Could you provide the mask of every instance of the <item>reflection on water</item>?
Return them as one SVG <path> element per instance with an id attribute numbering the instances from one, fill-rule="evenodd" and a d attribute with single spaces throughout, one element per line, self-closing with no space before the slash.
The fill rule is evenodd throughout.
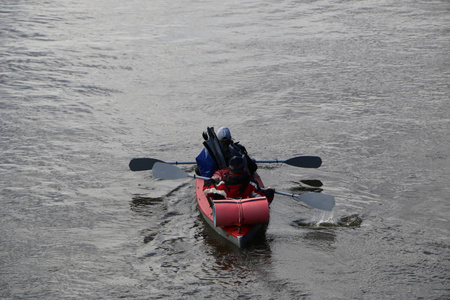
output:
<path id="1" fill-rule="evenodd" d="M 154 229 L 145 229 L 140 232 L 141 237 L 142 236 L 144 236 L 143 242 L 146 244 L 154 240 L 157 234 Z"/>
<path id="2" fill-rule="evenodd" d="M 207 247 L 204 254 L 206 258 L 203 263 L 203 273 L 208 274 L 223 287 L 235 286 L 240 286 L 244 287 L 249 286 L 261 285 L 258 290 L 241 290 L 234 295 L 229 295 L 230 297 L 251 298 L 258 294 L 265 297 L 271 293 L 270 287 L 260 283 L 266 282 L 270 275 L 270 270 L 273 268 L 272 263 L 272 253 L 270 247 L 270 242 L 266 236 L 267 226 L 258 231 L 252 241 L 243 248 L 239 248 L 230 242 L 220 236 L 199 216 L 197 221 L 199 224 L 199 234 L 200 242 Z"/>
<path id="3" fill-rule="evenodd" d="M 141 194 L 135 194 L 132 199 L 131 204 L 132 207 L 136 207 L 148 205 L 155 205 L 160 204 L 163 200 L 163 198 L 161 197 L 147 197 Z"/>
<path id="4" fill-rule="evenodd" d="M 313 230 L 303 235 L 303 239 L 307 241 L 312 245 L 319 248 L 322 251 L 326 250 L 329 251 L 333 250 L 337 247 L 333 244 L 335 244 L 337 240 L 336 237 L 336 232 L 333 230 L 328 230 L 321 229 L 317 230 Z"/>
<path id="5" fill-rule="evenodd" d="M 132 199 L 130 203 L 130 207 L 132 211 L 142 216 L 146 216 L 147 217 L 156 215 L 161 213 L 165 208 L 165 205 L 162 197 L 150 197 L 143 195 L 139 194 L 135 194 Z"/>

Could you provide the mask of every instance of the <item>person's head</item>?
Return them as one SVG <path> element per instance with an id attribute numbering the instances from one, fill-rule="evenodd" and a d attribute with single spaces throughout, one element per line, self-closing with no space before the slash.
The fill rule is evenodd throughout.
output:
<path id="1" fill-rule="evenodd" d="M 220 141 L 227 140 L 231 140 L 231 134 L 229 128 L 225 127 L 222 127 L 218 129 L 217 136 Z"/>
<path id="2" fill-rule="evenodd" d="M 242 171 L 244 168 L 244 162 L 242 157 L 240 156 L 233 156 L 230 160 L 229 162 L 229 166 L 232 172 L 233 171 Z"/>

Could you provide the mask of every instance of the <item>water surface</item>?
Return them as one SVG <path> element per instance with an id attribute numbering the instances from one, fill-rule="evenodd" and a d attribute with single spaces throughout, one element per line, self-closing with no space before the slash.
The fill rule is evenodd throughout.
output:
<path id="1" fill-rule="evenodd" d="M 449 60 L 450 4 L 446 1 L 232 1 L 220 2 L 194 1 L 7 1 L 0 3 L 0 131 L 1 135 L 0 180 L 0 298 L 5 299 L 183 299 L 190 298 L 291 299 L 446 299 L 450 297 L 449 188 L 450 73 Z M 235 140 L 241 142 L 255 159 L 284 159 L 303 154 L 320 156 L 324 163 L 320 169 L 302 169 L 284 165 L 260 165 L 259 173 L 266 184 L 283 191 L 298 191 L 301 180 L 319 179 L 324 193 L 335 195 L 337 204 L 331 215 L 307 208 L 289 197 L 276 196 L 271 208 L 271 220 L 267 229 L 248 248 L 238 249 L 215 236 L 203 221 L 195 205 L 194 184 L 190 179 L 171 182 L 153 179 L 151 172 L 129 172 L 128 163 L 134 157 L 151 157 L 169 161 L 192 161 L 202 148 L 202 132 L 209 126 L 229 126 Z"/>

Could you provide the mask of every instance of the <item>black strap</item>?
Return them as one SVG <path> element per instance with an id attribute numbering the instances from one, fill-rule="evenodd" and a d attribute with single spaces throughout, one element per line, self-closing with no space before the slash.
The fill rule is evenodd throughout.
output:
<path id="1" fill-rule="evenodd" d="M 213 151 L 215 156 L 217 165 L 216 164 L 217 169 L 221 169 L 227 167 L 227 163 L 225 160 L 223 148 L 221 144 L 214 131 L 214 127 L 207 127 L 207 130 L 209 138 L 205 143 L 209 143 L 208 144 L 212 153 Z"/>

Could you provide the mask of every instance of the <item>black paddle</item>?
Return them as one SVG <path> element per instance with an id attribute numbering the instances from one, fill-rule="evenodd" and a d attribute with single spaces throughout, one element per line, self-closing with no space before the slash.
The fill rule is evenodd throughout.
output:
<path id="1" fill-rule="evenodd" d="M 292 166 L 306 168 L 318 168 L 321 166 L 322 162 L 321 158 L 317 156 L 297 156 L 299 157 L 294 157 L 287 160 L 264 160 L 256 161 L 256 163 L 284 163 Z M 135 171 L 151 170 L 156 162 L 164 162 L 162 161 L 157 159 L 151 158 L 133 158 L 129 164 L 130 170 Z M 176 161 L 174 162 L 166 162 L 164 163 L 171 164 L 196 164 L 196 162 L 180 162 Z"/>
<path id="2" fill-rule="evenodd" d="M 134 171 L 138 171 L 151 170 L 156 162 L 165 162 L 160 160 L 152 158 L 134 158 L 130 161 L 129 166 L 130 170 Z M 166 162 L 164 163 L 171 164 L 196 164 L 196 162 Z"/>
<path id="3" fill-rule="evenodd" d="M 319 188 L 323 186 L 323 184 L 320 180 L 316 180 L 312 179 L 310 180 L 300 180 L 300 182 L 310 186 Z"/>

